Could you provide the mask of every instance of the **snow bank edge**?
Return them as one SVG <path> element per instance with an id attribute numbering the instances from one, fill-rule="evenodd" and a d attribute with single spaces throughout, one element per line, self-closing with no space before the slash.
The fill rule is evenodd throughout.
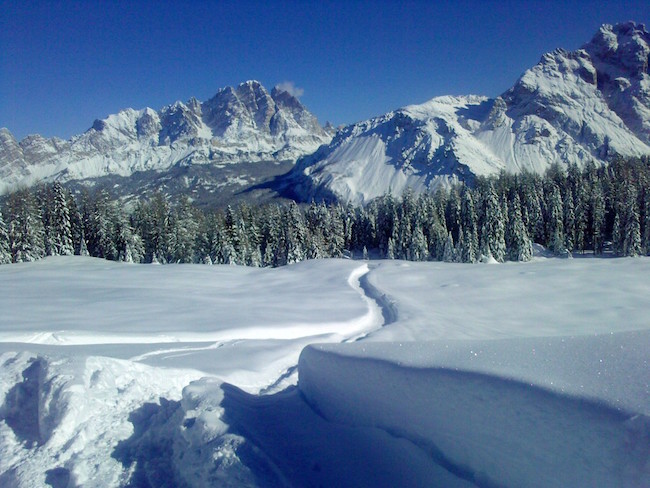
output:
<path id="1" fill-rule="evenodd" d="M 304 348 L 299 361 L 299 388 L 307 402 L 327 420 L 339 423 L 380 428 L 394 436 L 407 439 L 428 453 L 432 461 L 443 466 L 454 474 L 480 486 L 540 487 L 545 486 L 618 486 L 641 487 L 650 477 L 650 418 L 644 414 L 627 413 L 593 400 L 563 395 L 535 385 L 487 374 L 438 367 L 428 368 L 405 366 L 394 361 L 338 354 L 335 347 L 316 346 Z"/>

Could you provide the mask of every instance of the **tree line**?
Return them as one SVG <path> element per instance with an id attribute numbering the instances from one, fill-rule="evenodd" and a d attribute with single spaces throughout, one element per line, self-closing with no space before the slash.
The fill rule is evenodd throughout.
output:
<path id="1" fill-rule="evenodd" d="M 532 259 L 534 242 L 545 246 L 558 255 L 589 252 L 600 254 L 606 252 L 621 256 L 650 255 L 650 159 L 645 158 L 617 159 L 604 168 L 589 164 L 581 170 L 575 165 L 551 167 L 544 175 L 528 173 L 478 177 L 473 186 L 458 185 L 419 195 L 409 191 L 398 197 L 388 193 L 364 207 L 335 203 L 242 205 L 216 210 L 199 210 L 186 198 L 172 204 L 159 192 L 128 211 L 106 191 L 84 192 L 74 196 L 58 183 L 12 192 L 4 200 L 0 214 L 0 263 L 33 261 L 49 255 L 86 255 L 125 262 L 233 264 L 276 267 L 308 259 L 350 256 L 426 261 L 430 260 L 471 263 L 483 260 L 526 261 Z"/>

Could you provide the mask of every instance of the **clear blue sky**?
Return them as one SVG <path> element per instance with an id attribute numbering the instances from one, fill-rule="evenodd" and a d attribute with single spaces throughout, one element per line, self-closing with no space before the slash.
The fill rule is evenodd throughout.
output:
<path id="1" fill-rule="evenodd" d="M 524 70 L 537 63 L 543 53 L 559 47 L 575 50 L 592 38 L 600 24 L 624 21 L 650 22 L 650 1 L 640 1 L 421 1 L 219 1 L 96 1 L 41 2 L 0 0 L 0 126 L 8 127 L 18 139 L 32 133 L 68 138 L 89 128 L 94 120 L 128 107 L 158 109 L 177 100 L 208 99 L 220 88 L 256 78 L 268 88 L 286 81 L 305 91 L 300 100 L 324 123 L 347 124 L 440 95 L 472 93 L 495 96 L 509 88 Z"/>

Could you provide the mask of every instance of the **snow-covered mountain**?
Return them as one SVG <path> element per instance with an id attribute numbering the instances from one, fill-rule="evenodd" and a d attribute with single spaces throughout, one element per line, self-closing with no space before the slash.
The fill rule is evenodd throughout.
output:
<path id="1" fill-rule="evenodd" d="M 131 182 L 118 178 L 137 175 L 138 186 L 179 178 L 180 167 L 186 189 L 201 186 L 208 191 L 228 184 L 229 177 L 238 189 L 256 182 L 254 177 L 247 178 L 247 170 L 235 170 L 235 176 L 214 171 L 236 163 L 293 162 L 299 157 L 313 152 L 322 144 L 331 141 L 330 133 L 321 127 L 315 117 L 292 95 L 277 88 L 269 92 L 257 81 L 249 81 L 236 87 L 224 87 L 212 98 L 202 103 L 194 98 L 185 103 L 177 102 L 158 111 L 148 108 L 140 110 L 126 109 L 95 122 L 86 132 L 67 141 L 55 138 L 47 139 L 37 135 L 29 136 L 18 142 L 7 129 L 0 129 L 0 192 L 16 184 L 30 185 L 36 182 L 57 180 L 67 182 L 77 180 L 94 181 L 99 178 L 117 178 L 113 186 Z"/>
<path id="2" fill-rule="evenodd" d="M 525 170 L 542 172 L 553 163 L 582 165 L 589 161 L 602 165 L 614 155 L 637 156 L 650 154 L 650 77 L 649 73 L 650 35 L 643 25 L 629 22 L 615 26 L 603 25 L 591 41 L 575 52 L 559 49 L 543 56 L 538 64 L 524 73 L 511 89 L 494 99 L 479 96 L 439 97 L 420 105 L 413 105 L 347 127 L 338 133 L 329 145 L 300 161 L 284 183 L 285 187 L 301 198 L 334 197 L 354 202 L 364 202 L 390 191 L 398 194 L 407 186 L 419 191 L 453 179 L 470 180 L 476 175 L 494 174 L 502 170 L 514 172 Z"/>
<path id="3" fill-rule="evenodd" d="M 642 24 L 629 23 L 602 26 L 591 41 L 576 51 L 556 50 L 543 56 L 538 64 L 524 73 L 510 89 L 498 97 L 466 96 L 440 97 L 343 128 L 332 138 L 332 128 L 323 128 L 294 96 L 277 88 L 270 92 L 253 80 L 234 87 L 223 88 L 210 101 L 177 102 L 158 111 L 127 109 L 94 123 L 90 130 L 68 141 L 29 136 L 18 143 L 7 129 L 0 129 L 0 193 L 17 184 L 57 180 L 76 184 L 108 187 L 121 196 L 141 195 L 159 188 L 169 194 L 185 194 L 203 203 L 264 195 L 270 187 L 298 199 L 331 198 L 361 203 L 388 192 L 399 193 L 408 186 L 418 191 L 454 180 L 471 181 L 475 176 L 526 170 L 542 172 L 554 163 L 603 164 L 616 155 L 637 156 L 650 154 L 650 35 Z"/>

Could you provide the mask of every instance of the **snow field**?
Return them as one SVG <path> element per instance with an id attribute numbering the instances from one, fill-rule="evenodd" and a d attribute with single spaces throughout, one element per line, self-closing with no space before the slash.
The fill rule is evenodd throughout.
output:
<path id="1" fill-rule="evenodd" d="M 190 265 L 129 265 L 88 258 L 64 257 L 0 268 L 0 486 L 162 486 L 166 483 L 189 486 L 616 486 L 645 487 L 650 476 L 650 344 L 648 259 L 546 259 L 501 265 L 472 265 L 386 261 L 317 260 L 277 269 Z"/>
<path id="2" fill-rule="evenodd" d="M 399 311 L 399 321 L 370 335 L 368 340 L 385 341 L 425 341 L 443 339 L 492 339 L 514 337 L 544 337 L 577 335 L 649 329 L 648 312 L 650 305 L 650 259 L 605 259 L 586 257 L 567 260 L 563 259 L 537 257 L 533 262 L 484 266 L 441 263 L 382 262 L 381 268 L 368 274 L 368 281 L 387 295 Z"/>

